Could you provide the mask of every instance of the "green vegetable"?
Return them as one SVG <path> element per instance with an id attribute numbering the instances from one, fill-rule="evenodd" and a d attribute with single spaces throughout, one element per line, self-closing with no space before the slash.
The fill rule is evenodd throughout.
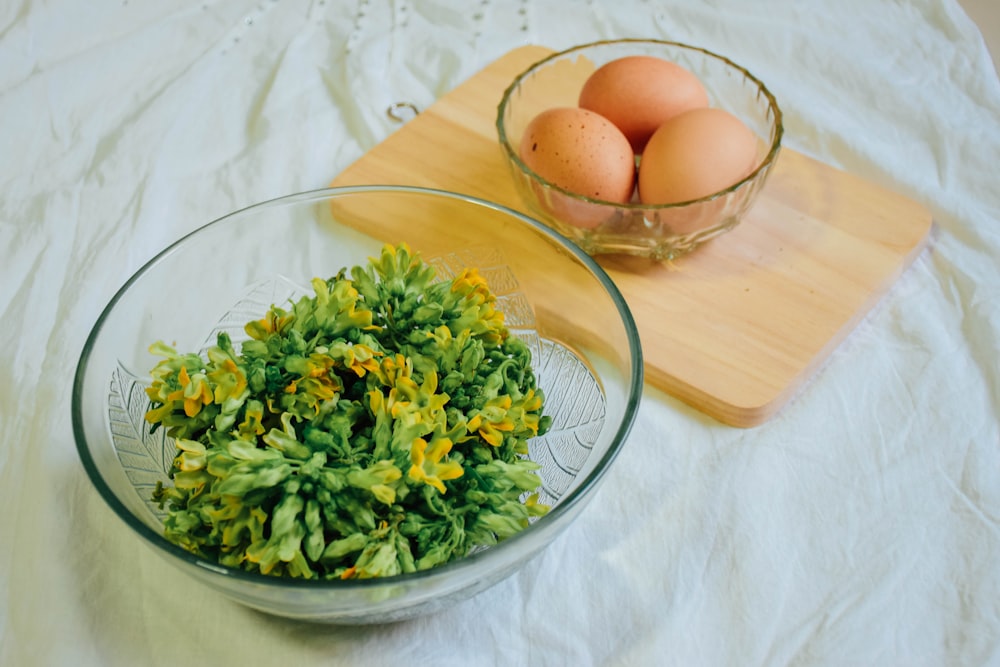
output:
<path id="1" fill-rule="evenodd" d="M 542 414 L 544 397 L 532 371 L 530 350 L 507 330 L 493 294 L 474 268 L 450 280 L 435 282 L 435 270 L 402 245 L 386 247 L 365 266 L 312 282 L 314 294 L 269 311 L 244 327 L 250 338 L 237 352 L 227 334 L 221 333 L 205 358 L 156 343 L 149 349 L 163 359 L 152 369 L 147 420 L 175 439 L 177 451 L 170 473 L 173 486 L 159 485 L 152 496 L 166 510 L 165 537 L 189 550 L 228 566 L 275 575 L 324 579 L 386 576 L 434 567 L 514 534 L 549 509 L 537 502 L 538 465 L 527 458 L 527 440 L 548 430 L 550 419 Z"/>

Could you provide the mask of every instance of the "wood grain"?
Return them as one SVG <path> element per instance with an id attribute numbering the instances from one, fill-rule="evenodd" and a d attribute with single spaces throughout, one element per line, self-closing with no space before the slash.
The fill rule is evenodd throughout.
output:
<path id="1" fill-rule="evenodd" d="M 647 382 L 726 424 L 745 428 L 761 424 L 787 404 L 925 246 L 932 223 L 929 211 L 907 198 L 785 148 L 761 196 L 740 226 L 680 259 L 666 264 L 618 255 L 597 258 L 624 295 L 636 320 L 642 342 Z M 532 45 L 514 50 L 451 91 L 334 178 L 331 185 L 404 184 L 440 188 L 480 197 L 528 213 L 513 185 L 495 134 L 496 108 L 508 83 L 520 72 L 552 50 Z M 552 276 L 555 290 L 561 277 Z"/>

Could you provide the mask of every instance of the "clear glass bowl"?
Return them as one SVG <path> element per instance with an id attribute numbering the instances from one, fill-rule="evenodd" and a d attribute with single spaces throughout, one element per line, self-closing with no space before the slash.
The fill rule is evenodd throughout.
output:
<path id="1" fill-rule="evenodd" d="M 758 78 L 729 59 L 698 47 L 662 40 L 623 39 L 598 42 L 577 46 L 544 58 L 516 77 L 506 90 L 499 105 L 496 122 L 499 140 L 518 192 L 533 214 L 577 243 L 589 254 L 623 253 L 660 260 L 677 258 L 738 224 L 759 193 L 779 154 L 783 131 L 781 111 L 773 95 Z M 584 82 L 597 68 L 615 59 L 636 55 L 649 55 L 675 62 L 695 74 L 707 89 L 710 105 L 724 109 L 740 118 L 758 138 L 758 165 L 746 178 L 719 192 L 699 199 L 675 204 L 647 205 L 636 202 L 620 204 L 578 195 L 545 180 L 526 166 L 517 153 L 523 132 L 532 119 L 543 110 L 561 106 L 576 106 Z"/>
<path id="2" fill-rule="evenodd" d="M 458 194 L 412 187 L 359 186 L 306 192 L 252 206 L 205 225 L 162 251 L 126 282 L 103 311 L 85 343 L 73 386 L 72 419 L 78 453 L 88 476 L 110 508 L 153 550 L 194 578 L 237 601 L 265 612 L 305 620 L 346 624 L 388 622 L 434 611 L 498 583 L 547 546 L 584 508 L 620 450 L 633 421 L 642 393 L 642 360 L 638 335 L 627 305 L 611 280 L 589 256 L 542 224 L 504 207 Z M 238 342 L 243 324 L 309 287 L 312 277 L 327 277 L 377 256 L 384 243 L 407 243 L 446 276 L 466 266 L 478 267 L 498 297 L 509 328 L 531 346 L 538 382 L 546 394 L 546 412 L 553 417 L 552 430 L 529 442 L 530 455 L 542 465 L 543 501 L 552 505 L 551 511 L 509 539 L 448 564 L 419 572 L 377 579 L 336 581 L 281 578 L 228 568 L 193 555 L 163 538 L 163 513 L 149 497 L 157 482 L 166 483 L 176 446 L 160 429 L 151 435 L 142 417 L 149 406 L 144 390 L 156 360 L 147 349 L 155 340 L 164 340 L 183 351 L 204 349 L 221 329 L 230 332 Z M 567 586 L 584 573 L 564 573 Z"/>

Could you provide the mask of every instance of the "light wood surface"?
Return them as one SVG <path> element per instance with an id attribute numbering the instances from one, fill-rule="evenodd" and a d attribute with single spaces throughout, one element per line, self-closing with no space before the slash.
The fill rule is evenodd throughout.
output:
<path id="1" fill-rule="evenodd" d="M 618 256 L 597 258 L 628 301 L 641 335 L 647 382 L 728 425 L 750 427 L 764 422 L 787 404 L 918 254 L 926 242 L 931 225 L 930 213 L 915 202 L 785 148 L 763 193 L 741 225 L 685 257 L 668 264 Z M 512 51 L 446 95 L 333 179 L 332 185 L 405 184 L 441 188 L 476 196 L 527 212 L 513 185 L 496 137 L 495 110 L 507 85 L 521 71 L 551 51 L 543 47 L 531 46 Z"/>

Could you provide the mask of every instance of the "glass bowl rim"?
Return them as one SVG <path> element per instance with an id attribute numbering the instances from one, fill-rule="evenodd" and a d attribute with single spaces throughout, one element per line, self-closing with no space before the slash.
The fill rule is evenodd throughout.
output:
<path id="1" fill-rule="evenodd" d="M 566 197 L 590 204 L 637 211 L 654 211 L 678 209 L 718 199 L 738 190 L 752 182 L 762 173 L 770 169 L 779 154 L 784 132 L 782 111 L 774 95 L 761 80 L 744 67 L 727 57 L 705 48 L 671 40 L 635 38 L 622 38 L 592 41 L 555 52 L 533 63 L 515 77 L 505 90 L 498 105 L 495 125 L 504 154 L 524 174 L 547 189 L 555 191 Z M 665 204 L 646 204 L 639 202 L 629 202 L 621 203 L 598 199 L 570 191 L 542 177 L 525 164 L 511 144 L 504 123 L 504 116 L 513 94 L 523 80 L 552 61 L 590 48 L 618 44 L 647 44 L 669 46 L 700 53 L 717 60 L 738 71 L 757 86 L 760 94 L 764 95 L 774 116 L 774 136 L 770 143 L 767 154 L 757 167 L 741 180 L 724 189 L 696 199 Z"/>
<path id="2" fill-rule="evenodd" d="M 642 396 L 644 371 L 640 339 L 633 316 L 622 294 L 603 268 L 571 240 L 542 223 L 511 208 L 478 197 L 440 189 L 418 186 L 369 184 L 314 189 L 268 199 L 233 211 L 198 227 L 169 244 L 136 270 L 116 292 L 101 312 L 86 339 L 75 370 L 71 401 L 71 420 L 77 453 L 89 479 L 109 507 L 148 544 L 159 549 L 162 553 L 209 573 L 228 576 L 235 580 L 272 589 L 288 588 L 320 591 L 373 589 L 391 585 L 398 586 L 439 579 L 474 569 L 481 563 L 490 563 L 503 554 L 517 549 L 520 544 L 549 524 L 557 521 L 571 508 L 586 499 L 605 474 L 621 450 L 633 425 Z M 92 350 L 110 314 L 125 294 L 142 276 L 192 238 L 208 228 L 261 209 L 365 193 L 385 193 L 430 195 L 462 201 L 514 217 L 552 239 L 569 252 L 597 278 L 614 303 L 622 320 L 629 343 L 631 374 L 623 417 L 613 437 L 612 443 L 587 477 L 546 514 L 518 533 L 494 545 L 453 561 L 424 570 L 377 578 L 340 580 L 308 579 L 268 575 L 238 569 L 202 558 L 171 542 L 132 513 L 113 491 L 89 451 L 82 412 L 82 396 Z"/>

